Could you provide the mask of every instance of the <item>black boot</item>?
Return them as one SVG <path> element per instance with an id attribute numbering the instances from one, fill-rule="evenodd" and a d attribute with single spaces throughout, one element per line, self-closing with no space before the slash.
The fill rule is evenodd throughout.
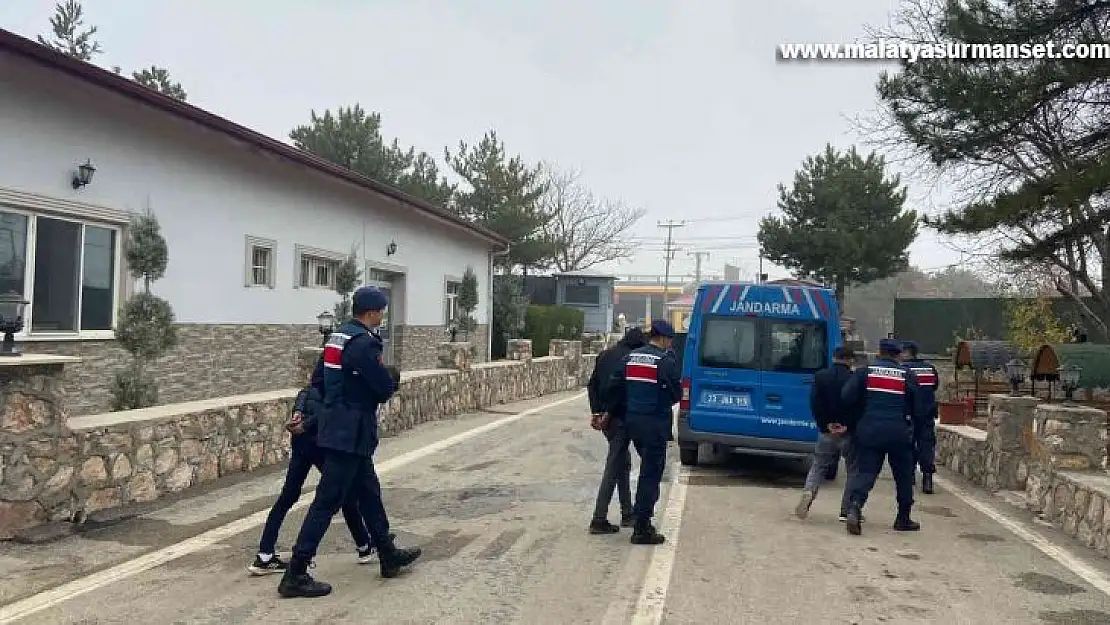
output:
<path id="1" fill-rule="evenodd" d="M 862 532 L 862 517 L 859 505 L 857 504 L 850 504 L 846 516 L 846 528 L 849 534 L 859 536 Z"/>
<path id="2" fill-rule="evenodd" d="M 617 525 L 611 523 L 605 519 L 599 520 L 592 520 L 589 526 L 589 533 L 595 535 L 619 533 L 620 529 Z"/>
<path id="3" fill-rule="evenodd" d="M 922 492 L 925 494 L 934 494 L 933 473 L 922 473 Z"/>
<path id="4" fill-rule="evenodd" d="M 642 545 L 658 545 L 665 542 L 665 537 L 657 531 L 655 527 L 648 522 L 637 521 L 634 525 L 631 540 L 631 544 Z"/>
<path id="5" fill-rule="evenodd" d="M 910 510 L 907 506 L 906 508 L 900 508 L 893 525 L 893 529 L 896 531 L 919 531 L 921 526 L 910 518 Z"/>
<path id="6" fill-rule="evenodd" d="M 630 528 L 634 527 L 635 522 L 633 514 L 622 514 L 620 526 L 626 528 Z"/>
<path id="7" fill-rule="evenodd" d="M 310 562 L 304 559 L 294 556 L 284 574 L 278 588 L 279 595 L 285 598 L 295 598 L 300 597 L 313 598 L 327 596 L 332 592 L 332 585 L 318 581 L 311 577 L 307 572 Z"/>
<path id="8" fill-rule="evenodd" d="M 415 562 L 422 554 L 421 548 L 398 548 L 393 542 L 392 538 L 390 538 L 387 545 L 379 550 L 380 573 L 383 578 L 393 578 L 398 576 L 402 573 L 404 568 Z"/>

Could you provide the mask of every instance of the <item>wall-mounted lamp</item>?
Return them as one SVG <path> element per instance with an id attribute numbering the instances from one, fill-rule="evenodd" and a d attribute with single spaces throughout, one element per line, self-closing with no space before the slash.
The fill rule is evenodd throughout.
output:
<path id="1" fill-rule="evenodd" d="M 79 166 L 72 179 L 72 186 L 75 190 L 90 184 L 96 169 L 91 163 L 91 161 L 87 159 L 86 163 Z"/>
<path id="2" fill-rule="evenodd" d="M 398 246 L 395 241 L 391 241 L 388 245 L 386 250 L 387 256 L 393 256 L 397 251 Z"/>

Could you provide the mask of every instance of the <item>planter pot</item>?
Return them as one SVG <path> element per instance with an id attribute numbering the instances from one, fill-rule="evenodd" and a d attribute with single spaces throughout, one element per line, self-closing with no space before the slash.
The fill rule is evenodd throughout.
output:
<path id="1" fill-rule="evenodd" d="M 962 425 L 966 424 L 968 420 L 967 407 L 965 403 L 961 402 L 940 402 L 938 405 L 939 423 L 949 425 Z"/>

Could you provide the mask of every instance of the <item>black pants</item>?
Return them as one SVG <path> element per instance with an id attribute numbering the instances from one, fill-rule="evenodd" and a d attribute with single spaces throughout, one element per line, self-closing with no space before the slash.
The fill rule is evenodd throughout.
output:
<path id="1" fill-rule="evenodd" d="M 327 531 L 335 514 L 349 498 L 357 502 L 373 544 L 380 554 L 386 554 L 393 546 L 389 539 L 389 524 L 382 500 L 380 483 L 371 458 L 325 449 L 321 478 L 294 547 L 293 557 L 303 561 L 310 561 L 315 557 L 320 543 Z"/>
<path id="2" fill-rule="evenodd" d="M 907 435 L 906 440 L 888 441 L 862 441 L 857 437 L 853 442 L 852 452 L 855 456 L 856 472 L 849 477 L 849 501 L 861 508 L 865 504 L 885 461 L 889 464 L 895 482 L 897 503 L 900 512 L 908 512 L 914 503 L 913 494 L 914 450 L 912 442 Z"/>
<path id="3" fill-rule="evenodd" d="M 321 449 L 310 443 L 297 441 L 293 445 L 285 480 L 280 495 L 270 511 L 265 524 L 259 546 L 259 553 L 268 554 L 275 554 L 276 544 L 281 526 L 289 511 L 301 496 L 304 484 L 313 467 L 322 472 L 324 454 Z M 362 548 L 371 542 L 356 500 L 350 499 L 341 506 L 346 523 L 357 546 Z"/>
<path id="4" fill-rule="evenodd" d="M 608 509 L 615 489 L 618 494 L 622 518 L 632 515 L 632 501 L 630 485 L 631 455 L 629 447 L 630 441 L 625 425 L 622 420 L 615 420 L 604 434 L 608 440 L 608 450 L 601 483 L 596 501 L 593 517 L 594 522 L 607 520 Z"/>
<path id="5" fill-rule="evenodd" d="M 626 426 L 634 447 L 641 458 L 640 469 L 633 510 L 637 523 L 648 523 L 653 516 L 655 506 L 660 495 L 661 482 L 666 465 L 666 454 L 670 431 L 669 419 L 661 418 L 654 415 L 626 415 Z"/>

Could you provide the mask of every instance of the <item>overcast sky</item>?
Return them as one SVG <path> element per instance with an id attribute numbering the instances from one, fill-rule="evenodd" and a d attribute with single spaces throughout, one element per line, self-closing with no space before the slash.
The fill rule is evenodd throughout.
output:
<path id="1" fill-rule="evenodd" d="M 803 159 L 830 142 L 841 149 L 862 141 L 849 118 L 875 108 L 874 81 L 882 66 L 857 62 L 781 63 L 775 57 L 777 43 L 850 41 L 861 35 L 865 24 L 885 24 L 898 0 L 777 0 L 767 3 L 730 0 L 86 0 L 87 21 L 99 26 L 104 51 L 97 64 L 133 69 L 158 63 L 185 85 L 191 103 L 280 139 L 311 111 L 357 103 L 382 113 L 385 133 L 439 156 L 444 146 L 478 139 L 487 129 L 497 130 L 511 152 L 580 170 L 593 190 L 643 207 L 649 212 L 635 232 L 646 249 L 633 260 L 610 268 L 622 273 L 663 273 L 660 220 L 685 219 L 691 222 L 675 234 L 681 248 L 674 263 L 679 274 L 694 268 L 688 251 L 708 251 L 707 271 L 732 261 L 753 272 L 758 258 L 754 236 L 759 217 L 774 209 L 777 182 L 789 182 Z M 29 37 L 48 31 L 52 0 L 6 0 L 0 4 L 0 26 Z M 959 255 L 927 232 L 911 247 L 911 261 L 931 270 L 959 261 Z M 914 207 L 937 206 L 940 197 L 910 183 Z"/>

